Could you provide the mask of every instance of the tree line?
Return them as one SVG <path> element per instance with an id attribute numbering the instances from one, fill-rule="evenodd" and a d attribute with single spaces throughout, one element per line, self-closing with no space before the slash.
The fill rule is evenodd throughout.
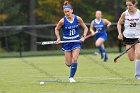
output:
<path id="1" fill-rule="evenodd" d="M 19 25 L 25 25 L 44 24 L 55 24 L 64 16 L 63 9 L 63 2 L 66 0 L 0 0 L 0 26 Z M 89 23 L 95 18 L 95 11 L 97 10 L 101 10 L 103 13 L 103 17 L 111 21 L 112 22 L 117 22 L 118 19 L 121 13 L 121 12 L 125 10 L 125 0 L 68 0 L 72 6 L 74 10 L 74 14 L 78 15 L 83 18 L 84 22 Z M 37 40 L 36 37 L 32 36 L 29 37 L 31 38 L 28 38 L 31 43 L 30 42 L 29 50 L 35 50 L 38 48 L 32 43 Z M 12 42 L 15 43 L 11 45 L 17 44 L 18 40 L 17 42 L 18 37 L 15 36 L 15 37 L 8 40 L 8 42 Z M 1 43 L 2 44 L 4 43 L 3 39 L 1 39 Z M 23 34 L 23 39 L 24 37 L 26 38 L 28 36 L 24 36 Z M 34 30 L 31 32 L 36 33 Z M 0 47 L 4 46 L 6 45 L 2 45 Z M 13 47 L 15 47 L 14 50 L 16 49 L 16 46 Z M 1 38 L 1 35 L 0 37 Z"/>

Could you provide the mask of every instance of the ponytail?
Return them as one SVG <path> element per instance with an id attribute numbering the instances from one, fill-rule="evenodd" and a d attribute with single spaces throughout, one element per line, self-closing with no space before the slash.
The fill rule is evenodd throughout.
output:
<path id="1" fill-rule="evenodd" d="M 63 7 L 63 9 L 68 8 L 72 9 L 72 7 L 67 0 L 66 2 L 65 0 Z"/>
<path id="2" fill-rule="evenodd" d="M 64 4 L 64 6 L 70 5 L 68 1 L 65 1 Z"/>

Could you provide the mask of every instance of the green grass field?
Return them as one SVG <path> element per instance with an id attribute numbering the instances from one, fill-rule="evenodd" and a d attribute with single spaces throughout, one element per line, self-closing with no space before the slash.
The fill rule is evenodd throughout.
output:
<path id="1" fill-rule="evenodd" d="M 75 83 L 69 83 L 68 80 L 69 72 L 69 68 L 65 66 L 64 60 L 64 56 L 50 56 L 36 57 L 14 58 L 1 58 L 0 61 L 0 93 L 139 93 L 140 91 L 140 82 L 139 80 L 135 80 L 134 75 L 134 62 L 129 62 L 129 61 L 126 55 L 119 59 L 117 64 L 113 63 L 113 58 L 119 54 L 111 53 L 109 55 L 109 61 L 105 63 L 100 58 L 100 56 L 90 55 L 80 55 L 79 58 L 78 63 L 79 61 L 78 67 L 77 74 L 76 72 L 75 78 L 77 82 Z M 45 81 L 45 85 L 40 85 L 39 82 L 41 81 Z"/>

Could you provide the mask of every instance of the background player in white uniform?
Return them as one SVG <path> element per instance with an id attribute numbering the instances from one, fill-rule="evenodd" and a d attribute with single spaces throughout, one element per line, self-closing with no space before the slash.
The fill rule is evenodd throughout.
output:
<path id="1" fill-rule="evenodd" d="M 62 30 L 63 40 L 78 40 L 80 39 L 79 32 L 79 25 L 81 25 L 84 30 L 83 37 L 82 36 L 81 41 L 84 41 L 85 40 L 84 36 L 85 37 L 88 31 L 88 29 L 84 22 L 83 22 L 82 18 L 73 14 L 73 10 L 71 5 L 67 2 L 69 1 L 65 1 L 64 4 L 63 8 L 65 16 L 59 21 L 55 29 L 55 33 L 57 38 L 57 43 L 59 43 L 60 39 L 60 37 L 59 32 L 61 28 Z M 75 74 L 77 69 L 77 62 L 81 46 L 81 43 L 77 42 L 72 42 L 68 43 L 63 43 L 62 46 L 63 51 L 64 49 L 66 64 L 68 66 L 72 68 L 70 68 L 70 72 L 69 81 L 71 82 L 75 82 L 74 77 Z"/>
<path id="2" fill-rule="evenodd" d="M 138 4 L 137 0 L 126 0 L 127 11 L 126 9 L 126 11 L 122 13 L 117 25 L 119 36 L 118 34 L 118 39 L 123 40 L 126 45 L 126 49 L 129 48 L 132 44 L 138 40 L 139 37 L 140 39 L 140 10 L 138 9 L 137 8 L 137 4 Z M 140 43 L 137 44 L 127 52 L 129 60 L 132 61 L 136 60 L 135 65 L 135 75 L 136 79 L 140 79 Z M 122 26 L 123 23 L 124 25 L 124 30 L 123 35 L 121 31 Z"/>

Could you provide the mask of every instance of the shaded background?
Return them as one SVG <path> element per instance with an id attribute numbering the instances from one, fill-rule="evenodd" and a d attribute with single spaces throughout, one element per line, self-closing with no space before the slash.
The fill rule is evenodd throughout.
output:
<path id="1" fill-rule="evenodd" d="M 8 52 L 20 52 L 20 55 L 22 51 L 33 51 L 56 50 L 60 49 L 60 45 L 55 46 L 57 45 L 38 46 L 34 43 L 37 41 L 56 40 L 56 38 L 54 34 L 54 29 L 56 24 L 64 15 L 62 7 L 65 0 L 0 0 L 0 54 L 2 54 Z M 113 49 L 114 48 L 118 48 L 118 51 L 121 51 L 121 42 L 117 40 L 117 35 L 118 35 L 116 27 L 116 23 L 122 12 L 125 11 L 125 0 L 68 0 L 73 7 L 74 11 L 74 15 L 75 14 L 81 17 L 82 17 L 87 26 L 89 27 L 90 22 L 95 18 L 95 11 L 100 9 L 103 13 L 103 17 L 109 20 L 114 24 L 108 29 L 107 30 L 108 35 L 108 39 L 105 43 L 105 47 Z M 84 44 L 83 42 L 83 48 L 86 49 L 94 49 L 95 47 L 93 38 L 89 38 Z M 80 33 L 82 33 L 82 29 L 80 29 Z"/>

